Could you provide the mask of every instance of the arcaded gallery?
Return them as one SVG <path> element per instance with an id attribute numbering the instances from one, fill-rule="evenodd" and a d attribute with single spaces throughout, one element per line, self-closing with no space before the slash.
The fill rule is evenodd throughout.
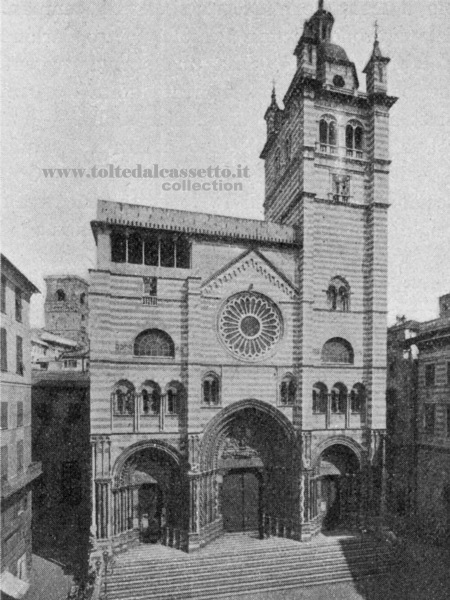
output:
<path id="1" fill-rule="evenodd" d="M 331 42 L 334 17 L 320 6 L 306 24 L 294 52 L 298 66 L 280 107 L 274 92 L 266 112 L 267 136 L 261 155 L 265 165 L 265 221 L 236 218 L 100 200 L 92 227 L 97 247 L 97 265 L 90 273 L 90 314 L 92 489 L 92 532 L 99 546 L 117 551 L 149 540 L 191 552 L 229 531 L 253 531 L 261 537 L 277 536 L 306 541 L 323 529 L 363 526 L 382 515 L 384 506 L 384 462 L 386 355 L 387 235 L 389 156 L 388 152 L 389 110 L 396 100 L 387 94 L 387 64 L 376 39 L 365 70 L 367 93 L 359 91 L 358 72 L 343 48 Z"/>

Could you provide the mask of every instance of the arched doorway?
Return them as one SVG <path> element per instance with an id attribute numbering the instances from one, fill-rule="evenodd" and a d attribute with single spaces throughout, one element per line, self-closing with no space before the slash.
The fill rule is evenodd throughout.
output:
<path id="1" fill-rule="evenodd" d="M 247 400 L 232 405 L 221 411 L 209 425 L 202 440 L 199 469 L 205 474 L 206 487 L 201 497 L 203 501 L 200 513 L 200 529 L 206 531 L 215 523 L 216 535 L 222 531 L 257 531 L 262 535 L 265 521 L 269 521 L 280 525 L 292 518 L 295 508 L 296 475 L 299 469 L 295 469 L 296 440 L 292 425 L 282 413 L 273 407 L 257 400 Z M 208 492 L 210 480 L 213 488 Z"/>
<path id="2" fill-rule="evenodd" d="M 145 442 L 129 448 L 116 467 L 115 485 L 112 490 L 113 500 L 113 535 L 119 535 L 134 528 L 142 542 L 154 542 L 163 541 L 167 531 L 187 531 L 189 504 L 188 486 L 178 452 L 157 442 Z"/>
<path id="3" fill-rule="evenodd" d="M 354 451 L 347 445 L 336 443 L 325 448 L 319 458 L 319 488 L 320 506 L 323 528 L 328 531 L 344 526 L 352 526 L 357 522 L 359 513 L 361 480 L 360 475 L 360 462 Z"/>

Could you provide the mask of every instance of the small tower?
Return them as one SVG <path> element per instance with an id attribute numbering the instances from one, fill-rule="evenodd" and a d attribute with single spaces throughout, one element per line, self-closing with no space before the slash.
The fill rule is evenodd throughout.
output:
<path id="1" fill-rule="evenodd" d="M 50 275 L 45 278 L 47 292 L 44 306 L 45 316 L 45 329 L 52 333 L 78 341 L 83 344 L 87 342 L 87 338 L 88 316 L 89 312 L 88 303 L 88 291 L 89 285 L 84 279 L 76 275 Z"/>
<path id="2" fill-rule="evenodd" d="M 375 94 L 387 94 L 387 66 L 391 59 L 383 56 L 379 45 L 377 29 L 376 30 L 372 54 L 363 72 L 366 76 L 366 88 L 368 96 Z"/>

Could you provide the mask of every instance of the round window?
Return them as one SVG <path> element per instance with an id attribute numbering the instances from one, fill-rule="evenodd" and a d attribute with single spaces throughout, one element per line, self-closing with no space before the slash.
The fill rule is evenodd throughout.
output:
<path id="1" fill-rule="evenodd" d="M 282 321 L 279 311 L 273 302 L 263 295 L 251 292 L 244 292 L 235 295 L 228 299 L 219 314 L 218 325 L 220 339 L 228 350 L 237 357 L 245 360 L 254 361 L 262 358 L 269 354 L 282 335 Z"/>
<path id="2" fill-rule="evenodd" d="M 333 79 L 333 85 L 336 87 L 344 87 L 345 83 L 345 82 L 342 76 L 340 75 L 335 75 Z"/>

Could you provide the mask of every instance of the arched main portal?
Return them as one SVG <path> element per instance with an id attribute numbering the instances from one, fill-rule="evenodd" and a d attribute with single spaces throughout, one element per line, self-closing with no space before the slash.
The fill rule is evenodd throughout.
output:
<path id="1" fill-rule="evenodd" d="M 169 445 L 160 442 L 146 441 L 131 446 L 119 458 L 115 466 L 114 484 L 112 490 L 112 534 L 117 536 L 133 529 L 143 542 L 164 542 L 168 531 L 186 532 L 188 525 L 189 503 L 188 489 L 183 462 L 178 452 Z"/>
<path id="2" fill-rule="evenodd" d="M 298 484 L 296 480 L 299 464 L 295 433 L 290 422 L 279 410 L 258 400 L 244 400 L 226 408 L 211 421 L 206 430 L 201 444 L 199 462 L 200 471 L 206 477 L 203 490 L 200 495 L 200 529 L 202 537 L 208 538 L 210 529 L 216 535 L 223 531 L 241 531 L 258 530 L 261 536 L 266 522 L 271 520 L 285 526 L 288 519 L 293 530 L 292 517 Z M 212 486 L 207 481 L 212 481 Z"/>
<path id="3" fill-rule="evenodd" d="M 320 509 L 323 528 L 328 531 L 340 527 L 353 526 L 358 522 L 361 503 L 361 459 L 350 445 L 342 443 L 335 443 L 324 448 L 319 457 L 318 461 L 319 481 L 318 492 L 320 500 Z"/>

